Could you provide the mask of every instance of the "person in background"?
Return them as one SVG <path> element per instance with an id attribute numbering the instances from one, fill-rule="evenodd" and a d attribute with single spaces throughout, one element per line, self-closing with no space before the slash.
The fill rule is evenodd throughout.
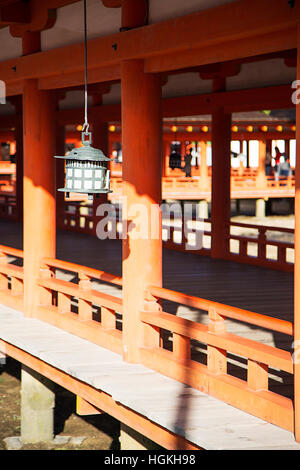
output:
<path id="1" fill-rule="evenodd" d="M 272 160 L 270 152 L 266 152 L 265 161 L 265 174 L 266 176 L 270 176 L 272 173 L 272 166 L 271 164 Z"/>
<path id="2" fill-rule="evenodd" d="M 278 172 L 278 166 L 280 162 L 281 157 L 282 155 L 278 147 L 276 145 L 275 149 L 274 166 L 274 171 L 276 175 Z"/>
<path id="3" fill-rule="evenodd" d="M 193 155 L 192 154 L 192 147 L 190 147 L 184 158 L 185 162 L 184 170 L 186 174 L 185 176 L 187 177 L 191 177 L 191 163 Z"/>
<path id="4" fill-rule="evenodd" d="M 281 176 L 284 177 L 288 177 L 292 175 L 292 170 L 290 166 L 290 160 L 288 156 L 284 156 L 284 161 L 279 163 L 277 172 L 279 177 Z"/>
<path id="5" fill-rule="evenodd" d="M 279 175 L 278 170 L 282 155 L 278 147 L 276 145 L 275 149 L 274 166 L 274 170 L 275 180 L 277 180 L 279 179 Z"/>

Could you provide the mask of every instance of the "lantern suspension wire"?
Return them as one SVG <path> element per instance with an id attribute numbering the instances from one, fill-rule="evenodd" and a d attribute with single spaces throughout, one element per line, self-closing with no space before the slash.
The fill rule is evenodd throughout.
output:
<path id="1" fill-rule="evenodd" d="M 87 15 L 86 0 L 84 0 L 84 44 L 85 64 L 85 91 L 84 95 L 85 105 L 85 119 L 83 127 L 83 129 L 81 129 L 87 133 L 89 128 L 88 118 L 87 107 L 87 100 L 88 96 L 87 91 Z"/>

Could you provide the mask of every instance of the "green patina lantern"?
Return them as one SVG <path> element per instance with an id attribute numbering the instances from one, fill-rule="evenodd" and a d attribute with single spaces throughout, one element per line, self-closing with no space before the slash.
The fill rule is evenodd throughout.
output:
<path id="1" fill-rule="evenodd" d="M 83 146 L 79 148 L 74 148 L 68 155 L 62 156 L 55 156 L 55 158 L 65 159 L 66 163 L 65 180 L 65 187 L 57 190 L 67 193 L 68 198 L 70 192 L 74 192 L 88 194 L 88 199 L 93 199 L 93 195 L 98 195 L 102 193 L 110 193 L 110 171 L 107 167 L 107 162 L 111 162 L 111 159 L 105 156 L 102 151 L 91 146 L 91 132 L 82 132 L 82 142 Z"/>
<path id="2" fill-rule="evenodd" d="M 92 200 L 94 195 L 98 196 L 102 193 L 110 193 L 110 172 L 107 167 L 107 163 L 112 160 L 104 155 L 102 151 L 91 146 L 92 138 L 91 132 L 88 132 L 89 126 L 88 120 L 87 97 L 87 27 L 86 4 L 86 0 L 84 0 L 84 28 L 85 72 L 85 91 L 84 95 L 85 107 L 85 121 L 82 130 L 82 142 L 83 146 L 79 148 L 75 148 L 67 155 L 54 157 L 66 160 L 65 187 L 57 190 L 68 194 L 72 192 L 88 194 L 88 199 Z"/>

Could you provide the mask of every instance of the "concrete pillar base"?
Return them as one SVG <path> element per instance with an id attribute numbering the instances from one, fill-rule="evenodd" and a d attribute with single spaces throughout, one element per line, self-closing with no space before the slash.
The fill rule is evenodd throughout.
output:
<path id="1" fill-rule="evenodd" d="M 266 216 L 266 204 L 264 199 L 257 199 L 256 202 L 256 214 L 255 212 L 256 217 L 263 218 Z"/>
<path id="2" fill-rule="evenodd" d="M 198 206 L 198 217 L 202 219 L 208 219 L 209 214 L 208 207 L 208 202 L 205 200 L 200 200 Z"/>
<path id="3" fill-rule="evenodd" d="M 48 442 L 53 440 L 54 434 L 54 411 L 55 401 L 54 384 L 44 377 L 26 366 L 22 365 L 21 378 L 21 440 L 23 444 L 27 443 Z"/>
<path id="4" fill-rule="evenodd" d="M 120 435 L 119 439 L 120 443 L 120 450 L 158 450 L 162 448 L 157 444 L 121 422 Z"/>

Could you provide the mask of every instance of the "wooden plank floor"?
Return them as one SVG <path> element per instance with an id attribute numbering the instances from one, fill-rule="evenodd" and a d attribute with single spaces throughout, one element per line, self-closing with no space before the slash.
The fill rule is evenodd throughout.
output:
<path id="1" fill-rule="evenodd" d="M 21 313 L 0 304 L 0 339 L 13 345 L 87 384 L 110 395 L 116 401 L 137 412 L 163 427 L 208 450 L 234 449 L 246 450 L 263 449 L 300 450 L 300 444 L 295 443 L 293 434 L 230 406 L 216 399 L 139 365 L 124 363 L 119 355 L 95 345 L 36 319 L 24 318 Z"/>
<path id="2" fill-rule="evenodd" d="M 293 274 L 269 269 L 226 261 L 217 260 L 186 253 L 164 250 L 163 255 L 164 287 L 268 315 L 291 321 L 293 320 Z M 57 258 L 100 269 L 121 276 L 121 242 L 114 240 L 107 240 L 101 241 L 91 236 L 82 234 L 59 231 L 57 235 Z M 227 331 L 255 340 L 290 351 L 292 351 L 292 338 L 282 334 L 273 332 L 238 322 L 226 320 Z M 271 369 L 269 385 L 270 390 L 281 394 L 287 397 L 293 398 L 292 375 L 273 369 Z M 15 223 L 0 222 L 0 243 L 22 249 L 22 226 Z M 207 314 L 199 310 L 169 302 L 164 302 L 164 310 L 176 315 L 206 324 L 207 320 Z M 245 359 L 229 354 L 229 373 L 242 379 L 246 379 L 246 364 Z M 99 282 L 94 282 L 93 287 L 100 290 L 120 297 L 122 293 L 119 287 Z M 205 363 L 206 357 L 206 347 L 193 341 L 193 358 Z M 164 340 L 166 347 L 171 347 L 172 339 L 168 332 L 164 332 Z M 72 280 L 72 275 L 61 272 L 59 276 L 65 279 Z"/>

